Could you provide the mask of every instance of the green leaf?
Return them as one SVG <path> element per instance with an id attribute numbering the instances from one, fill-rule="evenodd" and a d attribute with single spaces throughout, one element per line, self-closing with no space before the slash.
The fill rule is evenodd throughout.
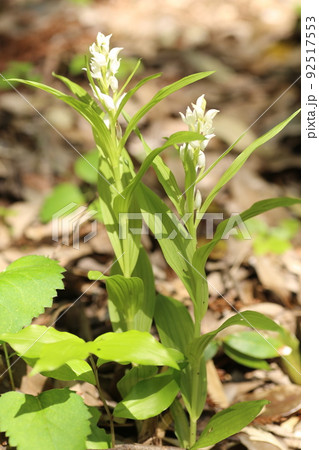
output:
<path id="1" fill-rule="evenodd" d="M 172 415 L 174 422 L 174 431 L 178 439 L 181 448 L 188 448 L 189 444 L 189 422 L 187 418 L 186 414 L 179 400 L 176 398 L 170 407 L 170 411 Z"/>
<path id="2" fill-rule="evenodd" d="M 145 222 L 154 234 L 160 245 L 167 262 L 182 281 L 190 295 L 195 307 L 195 314 L 201 320 L 207 309 L 208 295 L 207 280 L 198 276 L 198 271 L 188 262 L 191 262 L 195 253 L 195 243 L 188 233 L 185 227 L 181 224 L 176 216 L 168 206 L 151 190 L 141 183 L 138 187 L 138 192 L 137 196 Z"/>
<path id="3" fill-rule="evenodd" d="M 200 80 L 201 79 L 209 76 L 215 72 L 209 71 L 190 75 L 179 80 L 159 90 L 148 103 L 141 108 L 132 118 L 128 124 L 128 125 L 121 141 L 121 147 L 124 147 L 127 140 L 130 134 L 134 129 L 143 116 L 162 100 L 173 93 L 188 85 Z"/>
<path id="4" fill-rule="evenodd" d="M 26 362 L 34 368 L 32 374 L 39 372 L 51 377 L 66 380 L 81 380 L 90 382 L 94 385 L 94 378 L 90 366 L 82 359 L 86 359 L 89 353 L 91 343 L 86 343 L 81 339 L 73 334 L 56 330 L 54 328 L 36 325 L 31 325 L 16 333 L 4 333 L 0 335 L 1 340 L 8 343 Z"/>
<path id="5" fill-rule="evenodd" d="M 265 340 L 260 334 L 253 331 L 248 331 L 246 332 L 241 332 L 233 334 L 230 334 L 223 339 L 223 342 L 229 347 L 251 357 L 261 359 L 274 358 L 279 356 L 280 349 L 284 344 L 282 340 L 271 336 L 267 336 Z"/>
<path id="6" fill-rule="evenodd" d="M 143 85 L 147 83 L 147 82 L 160 77 L 162 73 L 157 73 L 152 75 L 151 75 L 141 80 L 131 89 L 130 89 L 122 100 L 116 112 L 115 119 L 116 120 L 117 120 L 124 107 L 128 101 Z M 123 88 L 120 90 L 123 91 Z"/>
<path id="7" fill-rule="evenodd" d="M 133 277 L 138 277 L 143 280 L 144 288 L 144 295 L 142 303 L 138 312 L 135 317 L 135 321 L 136 329 L 140 331 L 150 331 L 153 319 L 155 306 L 155 283 L 153 271 L 152 266 L 150 260 L 146 251 L 143 247 L 140 247 L 140 251 L 138 259 L 136 265 L 132 274 Z"/>
<path id="8" fill-rule="evenodd" d="M 79 188 L 75 185 L 71 183 L 61 183 L 54 188 L 52 192 L 45 200 L 40 212 L 40 218 L 43 223 L 47 223 L 52 219 L 55 214 L 59 215 L 56 217 L 63 217 L 73 212 L 81 205 L 85 204 L 85 198 L 83 194 Z"/>
<path id="9" fill-rule="evenodd" d="M 177 132 L 170 136 L 166 141 L 164 145 L 154 150 L 150 153 L 146 157 L 137 173 L 134 177 L 130 183 L 124 190 L 115 200 L 115 208 L 118 212 L 123 213 L 128 212 L 129 206 L 134 192 L 139 185 L 143 176 L 151 165 L 156 157 L 167 148 L 178 144 L 191 142 L 197 140 L 201 141 L 204 140 L 204 136 L 198 133 L 189 131 L 183 131 L 181 132 Z"/>
<path id="10" fill-rule="evenodd" d="M 282 334 L 283 333 L 283 329 L 271 319 L 257 312 L 251 311 L 245 311 L 235 315 L 228 319 L 217 329 L 209 333 L 207 333 L 195 339 L 189 346 L 189 350 L 187 354 L 188 358 L 192 361 L 197 361 L 198 359 L 203 353 L 206 347 L 209 343 L 219 332 L 228 327 L 234 325 L 240 325 L 244 326 L 258 329 L 274 331 L 278 332 Z"/>
<path id="11" fill-rule="evenodd" d="M 97 148 L 83 155 L 85 157 L 79 157 L 76 161 L 74 167 L 75 172 L 78 177 L 84 181 L 90 184 L 97 184 L 98 178 L 99 153 Z"/>
<path id="12" fill-rule="evenodd" d="M 58 369 L 49 371 L 41 371 L 41 374 L 47 377 L 65 381 L 85 381 L 91 384 L 96 385 L 94 374 L 90 365 L 86 361 L 80 360 L 71 360 L 59 367 Z M 29 360 L 23 357 L 23 358 L 32 368 L 37 360 Z"/>
<path id="13" fill-rule="evenodd" d="M 89 105 L 100 115 L 104 115 L 103 111 L 101 110 L 97 104 L 84 88 L 83 90 L 81 86 L 65 77 L 53 73 L 53 77 L 54 76 L 65 84 L 74 95 L 81 101 Z"/>
<path id="14" fill-rule="evenodd" d="M 271 369 L 268 363 L 265 361 L 261 359 L 251 357 L 236 350 L 224 343 L 223 349 L 224 349 L 225 354 L 239 364 L 240 364 L 247 367 L 264 370 L 269 370 Z"/>
<path id="15" fill-rule="evenodd" d="M 194 324 L 186 307 L 180 302 L 170 297 L 159 294 L 156 299 L 155 313 L 154 317 L 157 329 L 162 343 L 167 347 L 175 348 L 184 353 L 186 352 L 188 345 L 192 339 L 194 334 Z"/>
<path id="16" fill-rule="evenodd" d="M 182 361 L 185 357 L 180 353 L 175 350 L 166 348 L 156 340 L 153 336 L 146 332 L 142 332 L 135 330 L 131 330 L 123 333 L 107 333 L 98 337 L 94 342 L 96 344 L 94 352 L 98 357 L 108 361 L 115 361 L 124 364 L 129 362 L 144 365 L 166 365 L 174 368 L 179 369 L 177 361 Z"/>
<path id="17" fill-rule="evenodd" d="M 223 221 L 218 225 L 213 238 L 210 242 L 201 247 L 196 250 L 192 263 L 199 272 L 203 274 L 207 259 L 209 255 L 215 246 L 230 230 L 234 226 L 233 222 L 229 222 L 233 219 L 230 218 Z M 287 207 L 297 203 L 300 203 L 300 199 L 294 198 L 281 197 L 279 198 L 267 199 L 254 203 L 251 207 L 240 214 L 240 219 L 244 222 L 249 219 L 253 217 L 275 208 L 280 207 Z M 229 224 L 233 224 L 230 227 Z"/>
<path id="18" fill-rule="evenodd" d="M 84 360 L 88 357 L 93 343 L 88 343 L 74 335 L 69 339 L 61 341 L 62 342 L 48 343 L 44 344 L 41 350 L 40 355 L 31 373 L 34 374 L 39 372 L 55 370 L 67 363 L 73 360 Z"/>
<path id="19" fill-rule="evenodd" d="M 179 188 L 175 177 L 173 173 L 169 168 L 164 162 L 160 156 L 156 156 L 152 163 L 152 167 L 153 167 L 156 173 L 158 179 L 165 191 L 167 195 L 170 199 L 174 205 L 178 213 L 182 216 L 184 208 L 184 198 Z M 152 149 L 148 145 L 138 127 L 133 130 L 142 143 L 145 151 L 147 155 L 151 153 Z M 129 122 L 130 118 L 127 113 L 122 113 L 126 121 Z"/>
<path id="20" fill-rule="evenodd" d="M 20 258 L 9 265 L 6 270 L 0 273 L 0 334 L 6 332 L 17 332 L 24 326 L 29 324 L 33 317 L 37 316 L 43 312 L 45 307 L 50 307 L 52 304 L 52 298 L 56 296 L 56 290 L 64 288 L 62 280 L 64 269 L 55 261 L 43 256 L 32 255 Z"/>
<path id="21" fill-rule="evenodd" d="M 243 165 L 251 154 L 258 148 L 262 145 L 267 142 L 279 133 L 300 111 L 299 109 L 289 117 L 285 120 L 280 123 L 273 128 L 262 136 L 258 138 L 243 151 L 233 162 L 220 178 L 215 186 L 206 199 L 200 210 L 200 213 L 205 213 L 213 200 L 222 187 L 234 176 Z"/>
<path id="22" fill-rule="evenodd" d="M 117 405 L 114 411 L 114 416 L 142 420 L 156 416 L 169 407 L 174 400 L 179 390 L 179 386 L 176 380 L 176 374 L 171 371 L 168 371 L 163 373 L 139 382 L 135 385 L 127 397 Z"/>
<path id="23" fill-rule="evenodd" d="M 99 173 L 105 177 L 98 176 L 98 187 L 102 216 L 113 248 L 123 274 L 128 277 L 131 275 L 135 267 L 139 254 L 141 235 L 137 233 L 135 234 L 128 231 L 128 229 L 141 228 L 141 220 L 127 220 L 123 227 L 121 221 L 122 233 L 120 236 L 120 226 L 119 222 L 120 214 L 124 211 L 116 210 L 114 200 L 119 192 L 111 188 L 110 183 L 113 187 L 114 182 L 112 170 L 108 162 L 105 158 L 100 158 Z M 123 168 L 124 172 L 122 176 L 123 180 L 128 183 L 134 173 L 129 156 L 125 154 L 123 158 Z M 135 202 L 133 201 L 130 209 L 125 212 L 134 213 L 141 213 Z"/>
<path id="24" fill-rule="evenodd" d="M 215 445 L 217 443 L 241 431 L 245 426 L 249 425 L 260 412 L 265 405 L 269 403 L 267 400 L 257 400 L 259 401 L 240 402 L 214 415 L 206 426 L 199 439 L 191 449 L 193 450 Z"/>
<path id="25" fill-rule="evenodd" d="M 108 293 L 108 307 L 113 330 L 116 331 L 126 331 L 130 329 L 137 329 L 136 318 L 144 300 L 144 287 L 142 279 L 136 277 L 126 278 L 121 275 L 105 276 L 100 272 L 92 271 L 88 273 L 88 278 L 91 280 L 97 279 L 105 281 Z"/>
<path id="26" fill-rule="evenodd" d="M 9 438 L 10 446 L 16 447 L 20 450 L 82 450 L 86 449 L 85 441 L 90 431 L 90 423 L 89 425 L 90 414 L 81 397 L 67 389 L 53 389 L 42 393 L 37 397 L 16 392 L 9 392 L 2 395 L 0 399 L 0 430 L 5 433 Z"/>
<path id="27" fill-rule="evenodd" d="M 181 382 L 180 387 L 183 400 L 185 405 L 192 420 L 195 421 L 201 416 L 204 408 L 207 396 L 207 386 L 206 363 L 204 356 L 198 355 L 197 359 L 189 362 L 187 366 L 181 371 Z M 195 379 L 197 382 L 193 383 Z"/>
<path id="28" fill-rule="evenodd" d="M 91 415 L 90 424 L 91 434 L 87 437 L 86 442 L 86 449 L 91 450 L 104 450 L 112 447 L 112 442 L 111 435 L 106 434 L 105 430 L 98 427 L 97 424 L 100 417 L 100 413 L 97 408 L 91 407 L 87 407 Z"/>
<path id="29" fill-rule="evenodd" d="M 134 386 L 140 381 L 154 376 L 157 372 L 157 366 L 136 366 L 128 370 L 127 370 L 125 374 L 117 384 L 117 387 L 120 393 L 123 398 L 127 396 Z"/>

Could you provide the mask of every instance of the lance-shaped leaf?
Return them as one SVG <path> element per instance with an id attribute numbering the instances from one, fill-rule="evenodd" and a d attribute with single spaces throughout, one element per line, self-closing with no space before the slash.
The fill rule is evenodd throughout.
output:
<path id="1" fill-rule="evenodd" d="M 117 384 L 117 387 L 122 397 L 125 398 L 136 384 L 140 381 L 144 380 L 151 377 L 155 376 L 157 372 L 157 366 L 135 366 L 128 370 L 127 370 L 125 374 Z"/>
<path id="2" fill-rule="evenodd" d="M 176 377 L 176 373 L 170 370 L 163 373 L 139 382 L 133 387 L 131 391 L 116 407 L 114 411 L 114 416 L 142 420 L 156 416 L 169 407 L 174 400 L 179 390 L 179 386 Z"/>
<path id="3" fill-rule="evenodd" d="M 240 325 L 257 329 L 275 331 L 281 333 L 283 332 L 281 327 L 279 325 L 269 318 L 260 313 L 252 311 L 245 311 L 237 314 L 226 320 L 220 327 L 213 331 L 205 334 L 195 339 L 189 345 L 189 349 L 187 355 L 191 361 L 197 361 L 203 353 L 206 347 L 209 343 L 219 332 L 228 327 L 234 325 Z"/>
<path id="4" fill-rule="evenodd" d="M 140 245 L 141 235 L 137 233 L 128 232 L 132 228 L 137 228 L 141 229 L 141 218 L 132 220 L 128 219 L 126 223 L 122 224 L 123 220 L 127 217 L 125 214 L 140 214 L 139 208 L 133 200 L 128 211 L 121 211 L 114 208 L 114 199 L 119 192 L 114 187 L 114 181 L 112 169 L 107 159 L 103 157 L 100 160 L 98 182 L 99 199 L 104 223 L 106 227 L 115 255 L 118 260 L 122 273 L 127 277 L 131 275 L 135 267 L 138 258 Z M 123 169 L 124 173 L 122 174 L 123 182 L 127 184 L 132 177 L 132 173 L 134 174 L 130 157 L 124 152 L 124 160 Z M 122 218 L 120 229 L 120 218 Z M 103 173 L 103 177 L 99 174 Z"/>
<path id="5" fill-rule="evenodd" d="M 181 131 L 173 134 L 167 139 L 164 145 L 154 150 L 146 157 L 137 173 L 129 184 L 124 190 L 115 200 L 115 209 L 121 213 L 128 212 L 129 206 L 134 192 L 139 185 L 144 175 L 148 169 L 152 164 L 155 158 L 166 149 L 170 147 L 178 144 L 187 143 L 194 141 L 202 141 L 206 138 L 204 136 L 198 133 L 189 131 Z"/>
<path id="6" fill-rule="evenodd" d="M 115 361 L 123 364 L 132 363 L 144 365 L 166 365 L 179 370 L 178 362 L 184 359 L 183 354 L 173 349 L 166 348 L 160 343 L 150 334 L 146 332 L 142 332 L 135 330 L 131 330 L 123 333 L 107 333 L 100 336 L 94 341 L 95 347 L 92 351 L 100 358 L 107 361 Z"/>
<path id="7" fill-rule="evenodd" d="M 190 448 L 193 450 L 213 446 L 217 443 L 238 432 L 251 423 L 260 412 L 265 405 L 269 403 L 267 400 L 257 400 L 259 401 L 242 402 L 234 405 L 214 415 L 206 426 L 197 442 Z"/>
<path id="8" fill-rule="evenodd" d="M 117 120 L 119 116 L 126 104 L 129 100 L 143 85 L 152 80 L 158 78 L 163 74 L 159 73 L 156 73 L 144 78 L 137 83 L 133 88 L 128 91 L 122 100 L 116 112 L 115 116 L 115 120 Z M 125 88 L 125 86 L 124 85 L 122 89 L 121 87 L 121 91 L 122 93 Z M 136 65 L 136 69 L 135 71 L 139 68 Z M 138 65 L 140 65 L 140 61 L 139 60 Z M 134 74 L 133 72 L 132 75 Z"/>
<path id="9" fill-rule="evenodd" d="M 132 273 L 132 277 L 136 277 L 143 280 L 144 290 L 143 288 L 144 294 L 143 299 L 139 309 L 134 319 L 135 329 L 139 331 L 150 331 L 154 315 L 155 299 L 155 286 L 153 270 L 146 250 L 142 247 L 140 247 L 137 263 Z M 111 268 L 110 275 L 122 275 L 122 271 L 118 262 L 115 262 Z"/>
<path id="10" fill-rule="evenodd" d="M 130 134 L 134 129 L 142 117 L 149 111 L 157 104 L 162 100 L 173 93 L 188 85 L 207 77 L 214 73 L 213 71 L 209 71 L 190 75 L 179 80 L 159 90 L 148 103 L 141 108 L 132 118 L 129 123 L 121 141 L 121 146 L 124 147 L 127 140 Z"/>
<path id="11" fill-rule="evenodd" d="M 88 93 L 86 90 L 76 83 L 63 76 L 53 73 L 54 78 L 55 77 L 64 83 L 75 96 L 81 101 L 91 106 L 99 115 L 103 117 L 104 113 L 98 105 L 94 100 Z"/>
<path id="12" fill-rule="evenodd" d="M 183 407 L 178 399 L 175 399 L 170 407 L 170 411 L 172 415 L 174 422 L 174 431 L 178 439 L 181 448 L 187 448 L 189 445 L 189 422 Z"/>
<path id="13" fill-rule="evenodd" d="M 52 300 L 56 295 L 56 290 L 64 288 L 62 280 L 64 269 L 55 261 L 43 256 L 37 256 L 33 255 L 20 258 L 9 265 L 6 270 L 0 273 L 0 333 L 10 332 L 14 333 L 30 323 L 33 317 L 37 316 L 43 312 L 45 307 L 52 307 Z"/>
<path id="14" fill-rule="evenodd" d="M 0 399 L 0 431 L 5 432 L 9 438 L 10 446 L 16 447 L 20 450 L 57 450 L 86 450 L 86 439 L 90 432 L 90 414 L 81 397 L 67 389 L 53 389 L 42 393 L 37 397 L 17 392 L 10 392 L 3 394 Z"/>
<path id="15" fill-rule="evenodd" d="M 188 233 L 185 227 L 178 219 L 172 211 L 159 197 L 143 184 L 138 185 L 138 193 L 137 197 L 145 221 L 154 234 L 160 245 L 167 262 L 182 281 L 189 293 L 195 307 L 195 314 L 200 319 L 205 313 L 207 308 L 208 294 L 207 282 L 205 278 L 198 277 L 198 271 L 189 263 L 192 261 L 195 251 L 195 243 Z"/>
<path id="16" fill-rule="evenodd" d="M 190 342 L 194 334 L 194 324 L 186 307 L 180 302 L 170 297 L 158 295 L 156 299 L 156 305 L 154 317 L 157 329 L 159 333 L 161 341 L 165 346 L 175 348 L 185 353 Z"/>
<path id="17" fill-rule="evenodd" d="M 233 162 L 220 178 L 208 196 L 200 209 L 200 213 L 205 213 L 213 200 L 222 187 L 234 176 L 243 165 L 252 153 L 262 145 L 267 142 L 279 133 L 301 110 L 298 110 L 285 120 L 280 123 L 273 128 L 262 136 L 258 138 L 243 151 Z M 197 224 L 200 223 L 198 219 Z"/>
<path id="18" fill-rule="evenodd" d="M 270 370 L 271 368 L 270 366 L 265 360 L 252 357 L 251 357 L 236 350 L 224 343 L 223 348 L 224 352 L 228 357 L 232 359 L 239 364 L 240 364 L 247 367 L 264 370 Z"/>
<path id="19" fill-rule="evenodd" d="M 204 277 L 204 268 L 209 255 L 215 246 L 237 223 L 231 222 L 232 217 L 221 222 L 218 226 L 214 234 L 214 238 L 209 242 L 196 250 L 192 263 Z M 281 197 L 279 198 L 267 199 L 254 203 L 250 208 L 239 214 L 240 219 L 244 222 L 249 219 L 272 209 L 279 207 L 287 207 L 300 202 L 300 199 L 294 198 Z"/>
<path id="20" fill-rule="evenodd" d="M 115 331 L 126 331 L 130 329 L 137 329 L 137 325 L 136 321 L 138 312 L 142 306 L 144 299 L 144 287 L 142 279 L 137 277 L 133 277 L 127 278 L 121 275 L 104 276 L 101 272 L 95 271 L 90 271 L 88 276 L 90 280 L 95 280 L 97 279 L 105 281 L 108 293 L 108 307 L 113 329 Z"/>

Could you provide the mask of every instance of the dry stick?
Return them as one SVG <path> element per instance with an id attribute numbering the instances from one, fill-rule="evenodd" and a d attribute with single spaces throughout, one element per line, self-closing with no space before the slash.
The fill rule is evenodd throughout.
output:
<path id="1" fill-rule="evenodd" d="M 102 391 L 101 386 L 99 380 L 97 367 L 95 363 L 94 359 L 92 355 L 90 355 L 90 360 L 92 367 L 94 375 L 96 381 L 96 385 L 101 399 L 108 418 L 109 419 L 111 435 L 112 444 L 112 448 L 116 447 L 115 446 L 115 434 L 113 418 Z"/>
<path id="2" fill-rule="evenodd" d="M 4 352 L 5 356 L 6 363 L 8 370 L 10 381 L 11 387 L 14 392 L 15 390 L 15 385 L 11 368 L 9 357 L 7 349 L 6 343 L 3 343 Z"/>

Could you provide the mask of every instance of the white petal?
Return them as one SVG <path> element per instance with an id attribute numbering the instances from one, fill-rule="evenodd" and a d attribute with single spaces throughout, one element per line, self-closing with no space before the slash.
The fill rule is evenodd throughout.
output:
<path id="1" fill-rule="evenodd" d="M 202 198 L 201 194 L 199 190 L 197 190 L 195 195 L 194 204 L 194 209 L 199 209 L 202 203 Z"/>
<path id="2" fill-rule="evenodd" d="M 206 157 L 203 151 L 200 151 L 198 157 L 197 164 L 197 168 L 201 169 L 201 168 L 205 167 L 206 159 Z"/>

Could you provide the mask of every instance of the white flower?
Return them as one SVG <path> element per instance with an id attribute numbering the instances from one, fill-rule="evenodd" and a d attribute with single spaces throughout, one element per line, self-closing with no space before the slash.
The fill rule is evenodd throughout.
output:
<path id="1" fill-rule="evenodd" d="M 209 142 L 215 135 L 214 133 L 213 120 L 216 115 L 219 111 L 215 109 L 211 109 L 205 112 L 206 108 L 206 102 L 204 94 L 197 99 L 196 104 L 192 103 L 193 110 L 189 107 L 187 107 L 185 115 L 181 113 L 180 114 L 183 121 L 188 127 L 189 131 L 197 132 L 201 134 L 206 138 L 202 141 L 194 141 L 188 144 L 188 151 L 194 153 L 193 160 L 195 157 L 196 152 L 199 148 L 199 153 L 197 153 L 197 161 L 195 161 L 196 169 L 205 167 L 205 156 L 203 152 L 207 146 Z"/>
<path id="2" fill-rule="evenodd" d="M 200 151 L 198 156 L 197 163 L 197 169 L 201 169 L 205 167 L 206 159 L 206 157 L 203 151 Z"/>
<path id="3" fill-rule="evenodd" d="M 101 81 L 106 88 L 110 86 L 114 93 L 118 88 L 118 82 L 115 76 L 119 69 L 120 65 L 120 60 L 118 56 L 122 48 L 118 47 L 115 47 L 110 50 L 110 42 L 111 34 L 107 36 L 99 32 L 97 36 L 96 42 L 92 44 L 89 48 L 92 57 L 90 61 L 90 69 L 92 77 Z"/>
<path id="4" fill-rule="evenodd" d="M 200 209 L 202 203 L 202 199 L 201 192 L 198 190 L 196 190 L 196 192 L 194 202 L 194 209 L 198 210 L 199 209 Z"/>

